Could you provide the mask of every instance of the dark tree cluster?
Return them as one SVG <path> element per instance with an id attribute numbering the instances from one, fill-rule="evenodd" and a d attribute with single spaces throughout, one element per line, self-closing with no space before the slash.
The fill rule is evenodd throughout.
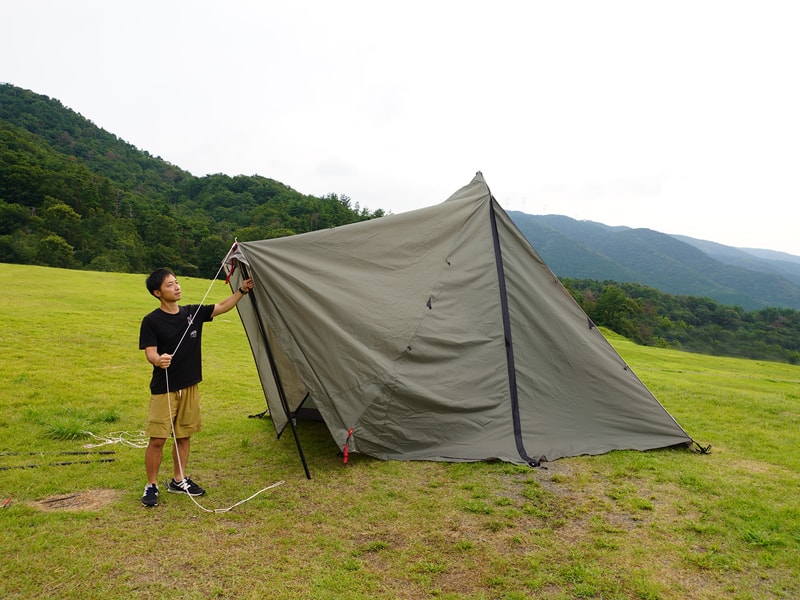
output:
<path id="1" fill-rule="evenodd" d="M 383 216 L 383 210 L 371 212 L 334 193 L 323 197 L 304 195 L 277 181 L 256 175 L 231 177 L 221 174 L 196 177 L 121 140 L 54 100 L 4 83 L 0 87 L 0 262 L 117 272 L 146 272 L 158 266 L 169 266 L 184 275 L 213 277 L 234 239 L 244 241 L 297 234 Z"/>
<path id="2" fill-rule="evenodd" d="M 640 284 L 590 280 L 563 279 L 563 283 L 595 324 L 606 327 L 642 345 L 674 348 L 704 354 L 776 361 L 800 365 L 800 312 L 786 308 L 766 308 L 748 312 L 740 307 L 723 305 L 709 298 L 666 294 Z"/>

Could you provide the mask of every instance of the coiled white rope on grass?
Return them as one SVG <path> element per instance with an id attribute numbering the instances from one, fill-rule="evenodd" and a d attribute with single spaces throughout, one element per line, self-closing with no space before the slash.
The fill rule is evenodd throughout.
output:
<path id="1" fill-rule="evenodd" d="M 118 443 L 139 449 L 143 449 L 147 447 L 148 443 L 148 439 L 143 431 L 133 432 L 111 432 L 106 436 L 100 436 L 88 431 L 83 431 L 82 433 L 91 437 L 97 442 L 84 444 L 82 448 L 94 448 Z"/>

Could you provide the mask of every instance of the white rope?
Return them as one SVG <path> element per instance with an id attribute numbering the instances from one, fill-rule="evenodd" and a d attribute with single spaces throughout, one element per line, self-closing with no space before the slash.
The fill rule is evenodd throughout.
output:
<path id="1" fill-rule="evenodd" d="M 227 508 L 208 509 L 201 505 L 194 496 L 189 496 L 196 505 L 203 511 L 211 513 L 225 513 L 242 504 L 254 498 L 263 492 L 284 484 L 284 481 L 278 481 L 264 488 L 247 498 L 239 501 Z"/>
<path id="2" fill-rule="evenodd" d="M 94 448 L 106 445 L 119 443 L 125 445 L 135 448 L 140 449 L 146 448 L 148 444 L 148 439 L 143 431 L 135 432 L 112 432 L 105 436 L 100 436 L 88 431 L 81 432 L 97 440 L 97 443 L 88 443 L 83 445 L 84 448 Z"/>
<path id="3" fill-rule="evenodd" d="M 172 355 L 174 355 L 180 347 L 186 335 L 193 324 L 194 320 L 202 306 L 205 302 L 212 288 L 214 283 L 222 270 L 223 266 L 222 264 L 212 279 L 210 284 L 205 294 L 200 302 L 197 306 L 195 313 L 191 317 L 188 324 L 181 337 Z M 168 379 L 167 377 L 167 394 L 169 394 Z"/>

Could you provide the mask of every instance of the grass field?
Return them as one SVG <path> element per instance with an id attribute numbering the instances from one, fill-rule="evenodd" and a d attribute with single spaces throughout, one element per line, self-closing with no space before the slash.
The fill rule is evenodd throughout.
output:
<path id="1" fill-rule="evenodd" d="M 86 431 L 102 437 L 143 430 L 150 368 L 137 346 L 140 317 L 157 306 L 140 275 L 96 273 L 0 264 L 0 285 L 5 303 L 0 330 L 0 505 L 0 543 L 0 598 L 143 598 L 418 599 L 628 598 L 639 599 L 733 598 L 800 598 L 800 366 L 717 358 L 638 346 L 610 335 L 612 343 L 675 418 L 700 443 L 713 445 L 709 455 L 680 450 L 614 452 L 603 456 L 560 459 L 539 470 L 499 463 L 458 464 L 378 461 L 356 454 L 344 467 L 324 425 L 300 422 L 299 431 L 313 479 L 306 480 L 290 431 L 277 441 L 270 419 L 248 418 L 266 407 L 238 315 L 229 312 L 206 326 L 204 338 L 204 431 L 194 438 L 188 473 L 210 491 L 197 506 L 187 497 L 162 493 L 159 507 L 145 510 L 139 502 L 145 481 L 142 450 L 120 443 L 87 449 Z M 200 302 L 209 289 L 209 281 L 181 278 L 185 303 Z M 220 301 L 229 291 L 220 281 L 211 287 L 207 302 Z M 278 481 L 283 483 L 228 511 L 223 510 Z M 162 480 L 169 476 L 169 459 L 162 468 Z"/>

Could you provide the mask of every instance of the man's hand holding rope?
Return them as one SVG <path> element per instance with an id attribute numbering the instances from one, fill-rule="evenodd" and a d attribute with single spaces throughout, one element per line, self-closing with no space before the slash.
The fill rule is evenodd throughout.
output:
<path id="1" fill-rule="evenodd" d="M 163 353 L 159 355 L 155 347 L 146 348 L 146 357 L 148 361 L 155 366 L 166 370 L 171 364 L 172 358 L 172 354 Z"/>

